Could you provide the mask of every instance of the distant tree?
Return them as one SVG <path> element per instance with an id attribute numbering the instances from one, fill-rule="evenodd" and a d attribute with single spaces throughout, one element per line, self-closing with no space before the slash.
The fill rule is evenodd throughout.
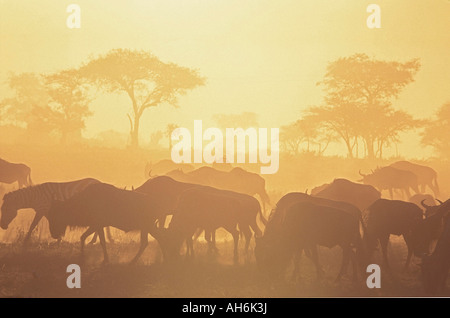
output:
<path id="1" fill-rule="evenodd" d="M 175 124 L 171 123 L 166 126 L 165 135 L 168 139 L 169 143 L 169 151 L 171 151 L 172 147 L 172 140 L 171 135 L 172 137 L 172 132 L 177 128 L 179 128 L 179 126 Z"/>
<path id="2" fill-rule="evenodd" d="M 227 128 L 241 128 L 246 129 L 250 127 L 258 127 L 258 115 L 253 112 L 243 112 L 236 114 L 217 114 L 213 115 L 213 119 L 221 130 L 225 130 Z"/>
<path id="3" fill-rule="evenodd" d="M 83 85 L 76 70 L 66 70 L 60 72 L 48 75 L 42 75 L 33 73 L 11 74 L 8 80 L 8 84 L 13 93 L 13 97 L 5 99 L 0 103 L 5 114 L 9 121 L 17 126 L 25 126 L 30 133 L 35 134 L 47 134 L 55 132 L 61 136 L 61 142 L 65 143 L 68 134 L 81 136 L 81 131 L 85 125 L 85 119 L 92 114 L 89 110 L 89 100 L 83 88 Z"/>
<path id="4" fill-rule="evenodd" d="M 178 96 L 186 94 L 187 91 L 192 89 L 205 83 L 205 79 L 199 75 L 197 71 L 187 68 L 179 66 L 173 63 L 164 63 L 149 52 L 126 49 L 115 49 L 110 51 L 105 55 L 100 56 L 91 60 L 81 68 L 82 74 L 88 78 L 94 83 L 103 88 L 108 92 L 123 92 L 127 94 L 131 101 L 133 115 L 128 114 L 130 124 L 131 146 L 135 148 L 139 147 L 139 138 L 138 140 L 140 121 L 141 117 L 146 109 L 165 103 L 178 107 Z"/>
<path id="5" fill-rule="evenodd" d="M 414 76 L 420 68 L 420 62 L 416 59 L 403 63 L 392 61 L 387 62 L 371 59 L 366 54 L 356 54 L 349 57 L 341 58 L 329 64 L 324 79 L 317 84 L 324 86 L 325 96 L 325 104 L 321 106 L 311 107 L 308 112 L 322 123 L 327 129 L 337 134 L 345 143 L 349 157 L 353 157 L 357 150 L 359 137 L 363 141 L 368 157 L 372 159 L 378 154 L 382 155 L 382 147 L 397 136 L 399 132 L 416 127 L 421 123 L 414 121 L 406 112 L 393 110 L 392 99 L 397 97 L 404 87 L 414 81 Z"/>
<path id="6" fill-rule="evenodd" d="M 436 114 L 436 119 L 429 121 L 425 126 L 424 132 L 422 134 L 422 138 L 421 140 L 422 144 L 433 147 L 436 153 L 443 158 L 450 158 L 450 102 L 447 102 L 439 108 Z"/>
<path id="7" fill-rule="evenodd" d="M 78 71 L 74 69 L 69 69 L 45 76 L 45 81 L 50 101 L 49 105 L 52 125 L 60 134 L 62 143 L 66 143 L 68 135 L 76 136 L 81 138 L 81 132 L 85 127 L 85 119 L 93 114 L 89 109 L 89 101 L 84 83 Z"/>
<path id="8" fill-rule="evenodd" d="M 158 130 L 154 132 L 153 132 L 150 137 L 150 148 L 155 149 L 153 148 L 158 148 L 160 145 L 160 141 L 163 137 L 164 135 L 163 131 L 159 130 Z"/>
<path id="9" fill-rule="evenodd" d="M 316 152 L 318 155 L 322 155 L 327 148 L 330 142 L 336 140 L 334 135 L 326 132 L 317 122 L 315 118 L 311 116 L 305 116 L 305 117 L 290 124 L 280 128 L 280 141 L 282 149 L 287 152 L 296 155 L 300 152 L 301 145 L 306 144 L 305 152 Z M 315 151 L 311 146 L 315 145 Z"/>

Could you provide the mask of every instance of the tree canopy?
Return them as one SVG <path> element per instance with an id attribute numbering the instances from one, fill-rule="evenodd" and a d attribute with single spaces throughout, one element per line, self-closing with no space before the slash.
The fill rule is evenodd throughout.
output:
<path id="1" fill-rule="evenodd" d="M 107 92 L 123 92 L 127 94 L 131 101 L 132 111 L 132 116 L 128 114 L 130 124 L 131 146 L 138 147 L 139 143 L 138 139 L 140 119 L 146 109 L 165 103 L 178 107 L 178 97 L 185 94 L 190 90 L 205 83 L 205 79 L 199 75 L 197 70 L 179 66 L 173 63 L 165 63 L 149 52 L 126 49 L 114 49 L 106 54 L 90 60 L 85 65 L 81 67 L 81 74 L 97 85 L 102 88 Z"/>
<path id="2" fill-rule="evenodd" d="M 342 139 L 346 145 L 349 157 L 353 157 L 358 154 L 359 141 L 362 141 L 367 156 L 372 159 L 377 156 L 382 157 L 383 153 L 383 147 L 397 141 L 399 133 L 419 126 L 421 122 L 414 119 L 407 112 L 400 110 L 395 110 L 392 104 L 392 99 L 397 98 L 403 88 L 414 80 L 414 76 L 420 68 L 420 62 L 416 59 L 403 63 L 392 61 L 383 61 L 372 59 L 364 54 L 356 54 L 349 57 L 339 58 L 328 65 L 324 79 L 317 84 L 322 86 L 325 92 L 324 105 L 311 107 L 307 110 L 309 115 L 315 117 L 318 122 L 329 131 L 334 133 Z"/>

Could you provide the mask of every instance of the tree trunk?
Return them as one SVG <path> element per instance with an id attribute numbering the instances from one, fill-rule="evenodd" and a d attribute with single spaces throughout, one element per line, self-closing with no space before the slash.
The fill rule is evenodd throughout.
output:
<path id="1" fill-rule="evenodd" d="M 349 139 L 344 138 L 345 143 L 347 147 L 348 153 L 348 157 L 352 159 L 354 158 L 353 153 L 353 148 Z"/>
<path id="2" fill-rule="evenodd" d="M 134 150 L 135 149 L 139 148 L 139 128 L 140 116 L 137 114 L 135 114 L 134 119 L 134 123 L 133 127 L 131 131 L 131 146 Z"/>

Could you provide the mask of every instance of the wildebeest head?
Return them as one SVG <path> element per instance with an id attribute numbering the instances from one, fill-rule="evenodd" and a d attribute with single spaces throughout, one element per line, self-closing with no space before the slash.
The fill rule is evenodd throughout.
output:
<path id="1" fill-rule="evenodd" d="M 440 204 L 438 205 L 433 205 L 435 206 L 425 204 L 425 199 L 421 201 L 421 204 L 424 209 L 425 207 L 425 214 L 424 212 L 425 217 L 429 217 L 435 214 L 439 208 L 442 204 L 443 202 L 438 199 L 435 200 Z"/>
<path id="2" fill-rule="evenodd" d="M 16 201 L 14 198 L 15 194 L 13 193 L 8 193 L 4 195 L 3 199 L 3 203 L 1 209 L 1 214 L 0 225 L 2 229 L 6 230 L 13 219 L 17 216 L 17 212 L 19 208 L 15 202 Z"/>
<path id="3" fill-rule="evenodd" d="M 358 180 L 357 181 L 367 185 L 372 185 L 374 182 L 373 172 L 372 170 L 372 174 L 363 174 L 360 169 L 359 172 L 360 176 L 361 174 L 362 179 Z"/>
<path id="4" fill-rule="evenodd" d="M 254 254 L 257 262 L 258 269 L 269 277 L 280 279 L 284 272 L 291 258 L 289 254 L 284 251 L 286 250 L 280 247 L 281 243 L 276 241 L 271 238 L 265 237 L 254 238 L 256 243 Z"/>
<path id="5" fill-rule="evenodd" d="M 158 242 L 160 246 L 161 250 L 163 254 L 164 261 L 168 263 L 172 263 L 177 262 L 180 258 L 180 248 L 183 242 L 183 237 L 177 232 L 170 228 L 155 228 L 153 235 Z"/>
<path id="6" fill-rule="evenodd" d="M 47 216 L 49 224 L 50 233 L 53 238 L 58 239 L 62 237 L 65 233 L 67 225 L 66 214 L 63 208 L 63 201 L 53 200 Z"/>

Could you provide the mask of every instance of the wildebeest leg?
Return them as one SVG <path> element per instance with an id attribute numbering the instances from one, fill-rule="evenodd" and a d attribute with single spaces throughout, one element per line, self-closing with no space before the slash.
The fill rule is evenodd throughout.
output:
<path id="1" fill-rule="evenodd" d="M 167 216 L 165 215 L 161 217 L 158 220 L 158 228 L 164 228 L 165 226 Z"/>
<path id="2" fill-rule="evenodd" d="M 403 270 L 405 271 L 408 269 L 413 252 L 412 244 L 411 242 L 411 238 L 410 234 L 403 234 L 403 237 L 407 246 L 408 250 L 408 253 L 404 268 Z"/>
<path id="3" fill-rule="evenodd" d="M 114 243 L 114 239 L 112 237 L 110 227 L 106 227 L 106 236 L 108 237 L 108 241 L 113 244 Z"/>
<path id="4" fill-rule="evenodd" d="M 388 255 L 387 251 L 389 239 L 390 234 L 385 234 L 381 236 L 380 235 L 379 239 L 382 251 L 383 256 L 383 260 L 385 265 L 388 270 L 390 270 L 390 268 L 388 260 Z"/>
<path id="5" fill-rule="evenodd" d="M 252 234 L 249 226 L 246 226 L 241 230 L 245 238 L 245 253 L 247 257 L 248 255 L 250 242 L 251 240 Z"/>
<path id="6" fill-rule="evenodd" d="M 186 251 L 185 258 L 187 259 L 189 257 L 194 257 L 193 242 L 192 236 L 187 236 L 185 240 L 186 244 Z"/>
<path id="7" fill-rule="evenodd" d="M 100 242 L 103 250 L 104 258 L 103 263 L 105 264 L 109 263 L 109 258 L 107 252 L 106 246 L 106 242 L 104 233 L 104 229 L 102 227 L 100 230 L 99 228 L 97 232 L 100 240 Z"/>
<path id="8" fill-rule="evenodd" d="M 97 232 L 95 232 L 92 239 L 91 240 L 88 244 L 90 245 L 94 245 L 92 244 L 96 243 L 98 235 Z"/>
<path id="9" fill-rule="evenodd" d="M 421 193 L 425 193 L 426 189 L 426 184 L 424 183 L 420 185 L 421 189 Z M 432 189 L 431 186 L 430 189 Z"/>
<path id="10" fill-rule="evenodd" d="M 137 254 L 136 255 L 130 263 L 131 264 L 132 264 L 136 263 L 139 258 L 147 246 L 148 244 L 148 232 L 146 231 L 141 231 L 140 243 L 140 247 Z"/>
<path id="11" fill-rule="evenodd" d="M 347 269 L 351 254 L 351 248 L 348 244 L 347 246 L 341 246 L 343 251 L 343 255 L 341 267 L 338 275 L 336 278 L 335 282 L 339 282 L 341 278 L 344 274 L 346 270 Z"/>
<path id="12" fill-rule="evenodd" d="M 394 189 L 390 188 L 389 189 L 390 198 L 393 199 L 393 190 Z"/>
<path id="13" fill-rule="evenodd" d="M 31 234 L 32 232 L 35 228 L 44 215 L 43 213 L 37 212 L 36 212 L 35 216 L 30 226 L 29 230 L 26 235 L 24 241 L 24 245 L 27 244 L 31 237 Z"/>
<path id="14" fill-rule="evenodd" d="M 308 249 L 311 253 L 310 257 L 314 264 L 316 268 L 317 280 L 319 280 L 322 278 L 323 274 L 319 261 L 318 252 L 318 246 L 314 245 L 312 247 L 311 245 Z"/>
<path id="15" fill-rule="evenodd" d="M 95 232 L 95 229 L 91 227 L 90 227 L 81 235 L 80 239 L 80 243 L 81 255 L 84 260 L 84 251 L 85 241 L 88 236 Z"/>
<path id="16" fill-rule="evenodd" d="M 235 264 L 238 264 L 238 251 L 239 235 L 239 231 L 235 228 L 231 230 L 228 231 L 232 234 L 234 242 L 234 257 L 233 259 Z"/>
<path id="17" fill-rule="evenodd" d="M 291 281 L 295 282 L 297 280 L 299 269 L 300 262 L 302 254 L 303 249 L 301 248 L 295 252 L 293 260 L 294 266 L 293 273 L 292 271 Z"/>
<path id="18" fill-rule="evenodd" d="M 404 192 L 406 196 L 405 200 L 406 199 L 407 201 L 411 196 L 409 189 L 409 187 L 406 187 L 404 190 Z M 418 193 L 417 191 L 416 193 Z"/>

